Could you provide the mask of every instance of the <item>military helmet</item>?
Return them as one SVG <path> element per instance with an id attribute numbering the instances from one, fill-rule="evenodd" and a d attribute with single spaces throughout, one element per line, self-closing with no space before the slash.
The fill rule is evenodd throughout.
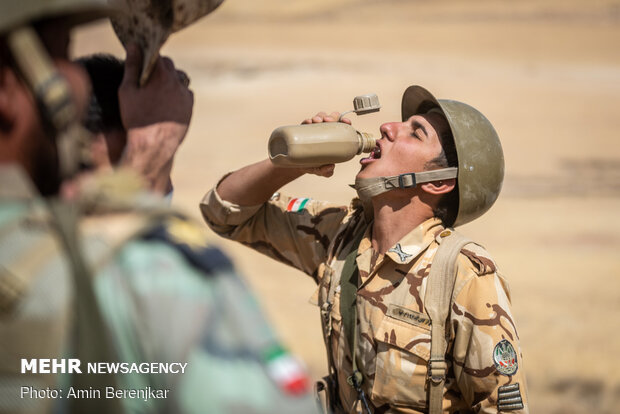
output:
<path id="1" fill-rule="evenodd" d="M 20 26 L 45 19 L 57 17 L 66 17 L 71 18 L 73 24 L 80 24 L 106 16 L 109 8 L 104 0 L 7 0 L 0 3 L 0 34 L 7 33 Z"/>
<path id="2" fill-rule="evenodd" d="M 498 135 L 492 125 L 484 115 L 474 108 L 464 103 L 452 100 L 436 99 L 428 90 L 414 84 L 405 90 L 402 101 L 402 117 L 404 122 L 413 115 L 426 113 L 434 108 L 439 108 L 448 121 L 454 140 L 458 162 L 458 191 L 459 199 L 458 212 L 453 226 L 458 226 L 469 222 L 481 216 L 492 206 L 498 197 L 502 186 L 504 174 L 504 160 L 502 148 Z"/>

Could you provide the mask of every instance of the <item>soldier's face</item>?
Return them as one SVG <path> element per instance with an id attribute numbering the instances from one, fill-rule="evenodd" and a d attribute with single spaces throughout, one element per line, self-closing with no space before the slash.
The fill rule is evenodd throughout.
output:
<path id="1" fill-rule="evenodd" d="M 19 154 L 19 162 L 23 165 L 42 194 L 47 195 L 57 194 L 60 184 L 60 179 L 57 150 L 54 139 L 44 129 L 42 119 L 35 100 L 27 87 L 23 83 L 17 103 L 20 107 L 20 113 L 22 129 L 17 131 L 21 136 Z M 77 109 L 80 114 L 84 113 L 90 93 L 90 86 L 87 75 L 80 66 L 70 62 L 68 58 L 68 51 L 70 35 L 70 26 L 61 19 L 56 19 L 35 26 L 41 40 L 51 58 L 58 73 L 67 80 Z"/>
<path id="2" fill-rule="evenodd" d="M 360 178 L 369 178 L 398 175 L 405 173 L 424 171 L 426 164 L 438 156 L 442 150 L 439 135 L 447 131 L 450 127 L 440 114 L 429 113 L 431 114 L 415 115 L 403 122 L 391 122 L 380 125 L 381 139 L 377 141 L 377 147 L 368 157 L 361 160 L 362 168 L 356 177 Z"/>

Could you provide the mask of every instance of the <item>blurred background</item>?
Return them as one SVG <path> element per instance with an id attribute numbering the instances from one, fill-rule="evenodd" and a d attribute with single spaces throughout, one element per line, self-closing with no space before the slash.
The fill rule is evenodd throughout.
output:
<path id="1" fill-rule="evenodd" d="M 196 101 L 191 129 L 178 154 L 174 170 L 174 205 L 199 218 L 198 203 L 205 192 L 225 173 L 266 157 L 268 135 L 279 125 L 296 124 L 319 111 L 349 110 L 355 95 L 377 93 L 383 106 L 381 112 L 351 119 L 358 129 L 377 134 L 380 123 L 400 119 L 400 101 L 403 90 L 412 83 L 422 85 L 439 97 L 464 101 L 482 111 L 494 124 L 502 140 L 506 161 L 504 189 L 496 205 L 482 218 L 463 227 L 461 231 L 487 247 L 510 282 L 514 310 L 519 330 L 533 413 L 616 413 L 620 404 L 620 138 L 620 0 L 227 0 L 215 13 L 170 38 L 162 52 L 189 74 Z M 298 271 L 272 261 L 244 247 L 211 236 L 214 242 L 224 247 L 255 290 L 265 310 L 290 348 L 304 359 L 315 379 L 327 372 L 318 311 L 307 301 L 315 289 L 313 281 Z M 360 164 L 355 161 L 338 165 L 332 178 L 305 177 L 284 188 L 287 194 L 348 203 L 356 193 L 346 185 L 352 183 Z M 82 28 L 73 39 L 74 56 L 103 51 L 123 57 L 124 53 L 107 22 Z"/>

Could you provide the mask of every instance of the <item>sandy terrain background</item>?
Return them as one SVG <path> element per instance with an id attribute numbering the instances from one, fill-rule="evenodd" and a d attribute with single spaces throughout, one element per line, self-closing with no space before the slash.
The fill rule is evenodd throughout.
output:
<path id="1" fill-rule="evenodd" d="M 461 230 L 486 246 L 510 281 L 527 373 L 532 411 L 538 413 L 616 413 L 620 404 L 620 218 L 620 17 L 620 1 L 604 0 L 380 0 L 228 0 L 217 12 L 171 38 L 163 51 L 190 75 L 196 100 L 193 122 L 188 137 L 179 152 L 174 173 L 174 204 L 198 217 L 197 203 L 223 173 L 266 157 L 266 141 L 276 126 L 296 123 L 320 110 L 349 110 L 355 95 L 377 92 L 384 109 L 352 120 L 357 128 L 377 134 L 380 123 L 400 118 L 400 95 L 409 84 L 421 84 L 440 97 L 461 100 L 478 108 L 492 121 L 502 138 L 506 161 L 506 176 L 503 193 L 491 212 Z M 313 282 L 297 271 L 212 235 L 235 259 L 287 344 L 305 360 L 314 378 L 327 371 L 317 310 L 306 301 L 314 291 Z M 354 162 L 339 165 L 331 180 L 307 176 L 284 189 L 292 195 L 329 199 L 346 203 L 355 193 L 347 187 L 360 165 Z M 107 23 L 80 30 L 73 43 L 76 56 L 103 50 L 122 57 L 122 50 Z"/>

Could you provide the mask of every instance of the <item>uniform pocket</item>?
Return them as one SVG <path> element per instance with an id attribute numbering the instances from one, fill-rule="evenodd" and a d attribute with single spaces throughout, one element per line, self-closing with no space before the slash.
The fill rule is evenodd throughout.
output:
<path id="1" fill-rule="evenodd" d="M 318 270 L 318 277 L 319 283 L 317 288 L 311 298 L 310 303 L 318 306 L 321 314 L 323 332 L 326 339 L 331 336 L 331 343 L 329 346 L 331 351 L 336 352 L 342 327 L 342 319 L 340 313 L 340 289 L 335 289 L 332 298 L 328 297 L 334 271 L 328 264 L 320 264 Z M 330 298 L 332 302 L 327 302 Z"/>
<path id="2" fill-rule="evenodd" d="M 372 392 L 373 399 L 378 403 L 403 404 L 413 407 L 426 407 L 426 383 L 427 365 L 430 354 L 430 329 L 424 326 L 418 326 L 401 321 L 386 315 L 375 333 L 374 337 L 377 342 L 377 351 L 375 377 Z"/>

